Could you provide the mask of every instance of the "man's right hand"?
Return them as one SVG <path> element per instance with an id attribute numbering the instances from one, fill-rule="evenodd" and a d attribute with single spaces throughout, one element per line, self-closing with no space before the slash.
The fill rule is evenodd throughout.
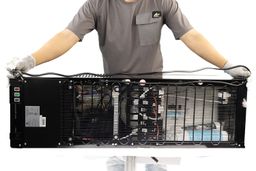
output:
<path id="1" fill-rule="evenodd" d="M 29 56 L 22 58 L 18 58 L 16 57 L 12 59 L 8 64 L 7 62 L 7 71 L 9 71 L 12 75 L 15 70 L 18 71 L 26 72 L 35 67 L 36 65 L 36 61 L 34 57 L 30 55 L 31 56 Z"/>
<path id="2" fill-rule="evenodd" d="M 64 30 L 57 34 L 38 50 L 31 55 L 23 58 L 13 58 L 7 65 L 7 70 L 13 75 L 15 70 L 18 71 L 26 72 L 36 66 L 41 64 L 52 60 L 62 55 L 75 45 L 80 39 L 79 38 L 76 34 L 71 31 L 67 29 Z"/>

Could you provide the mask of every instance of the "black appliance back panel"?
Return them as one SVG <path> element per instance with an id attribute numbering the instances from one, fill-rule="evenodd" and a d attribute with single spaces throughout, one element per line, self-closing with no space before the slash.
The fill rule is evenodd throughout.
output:
<path id="1" fill-rule="evenodd" d="M 200 145 L 208 147 L 244 147 L 245 121 L 245 108 L 241 105 L 246 99 L 247 90 L 246 85 L 246 80 L 164 80 L 151 79 L 142 84 L 139 79 L 124 80 L 120 79 L 86 78 L 36 78 L 26 77 L 23 79 L 10 79 L 11 130 L 10 137 L 11 143 L 11 147 L 67 147 L 71 146 L 92 147 L 98 146 L 107 147 L 118 146 L 116 147 L 128 146 L 145 147 L 150 146 L 167 147 L 180 145 L 180 147 L 191 145 L 197 147 Z"/>

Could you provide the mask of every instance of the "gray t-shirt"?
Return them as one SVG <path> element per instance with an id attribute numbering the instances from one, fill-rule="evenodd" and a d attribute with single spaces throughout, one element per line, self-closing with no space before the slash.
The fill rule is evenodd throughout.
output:
<path id="1" fill-rule="evenodd" d="M 106 74 L 121 73 L 133 73 L 156 72 L 161 72 L 163 68 L 163 64 L 162 55 L 160 49 L 160 39 L 162 26 L 165 24 L 171 29 L 176 39 L 178 39 L 184 34 L 192 28 L 192 27 L 187 19 L 182 13 L 176 0 L 138 0 L 132 3 L 127 3 L 123 0 L 87 0 L 69 24 L 67 28 L 78 36 L 81 41 L 86 34 L 95 29 L 97 30 L 99 38 L 99 44 L 103 57 L 104 70 Z"/>

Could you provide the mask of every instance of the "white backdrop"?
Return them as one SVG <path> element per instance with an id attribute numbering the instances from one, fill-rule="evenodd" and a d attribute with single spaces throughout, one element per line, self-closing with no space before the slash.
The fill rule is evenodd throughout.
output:
<path id="1" fill-rule="evenodd" d="M 65 28 L 85 0 L 21 0 L 2 0 L 0 3 L 0 60 L 1 68 L 0 100 L 1 108 L 0 131 L 0 170 L 6 167 L 13 169 L 40 170 L 53 169 L 72 170 L 77 169 L 90 170 L 87 168 L 96 165 L 93 170 L 104 170 L 105 158 L 96 158 L 95 156 L 128 155 L 151 155 L 177 157 L 181 157 L 181 164 L 178 166 L 172 166 L 170 170 L 186 170 L 194 168 L 198 170 L 222 170 L 226 169 L 233 170 L 241 170 L 248 166 L 255 168 L 254 160 L 256 151 L 255 140 L 255 124 L 256 117 L 254 100 L 256 96 L 255 89 L 256 85 L 254 75 L 249 79 L 248 104 L 246 132 L 246 149 L 11 149 L 9 146 L 9 117 L 8 84 L 6 77 L 5 63 L 15 56 L 22 57 L 33 52 L 55 34 Z M 181 8 L 195 28 L 205 35 L 224 56 L 234 63 L 243 64 L 249 67 L 252 71 L 256 72 L 255 51 L 256 30 L 255 21 L 256 12 L 255 7 L 254 0 L 245 0 L 241 1 L 227 0 L 178 0 Z M 98 39 L 96 30 L 85 36 L 84 42 L 78 44 L 62 57 L 31 70 L 31 73 L 39 73 L 51 71 L 67 74 L 71 74 L 81 72 L 92 72 L 103 73 L 101 54 L 98 47 Z M 164 59 L 164 70 L 183 69 L 197 69 L 203 67 L 212 66 L 202 60 L 185 47 L 180 41 L 174 40 L 171 32 L 165 26 L 162 31 L 162 37 L 161 42 Z M 225 75 L 223 72 L 218 74 Z"/>

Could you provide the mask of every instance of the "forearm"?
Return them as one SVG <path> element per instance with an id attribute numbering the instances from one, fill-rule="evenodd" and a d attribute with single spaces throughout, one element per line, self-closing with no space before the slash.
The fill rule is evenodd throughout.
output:
<path id="1" fill-rule="evenodd" d="M 57 34 L 44 45 L 38 50 L 32 54 L 36 61 L 36 65 L 38 65 L 52 60 L 62 55 L 75 45 L 79 40 L 79 38 L 72 32 L 66 29 L 66 30 L 63 31 Z"/>
<path id="2" fill-rule="evenodd" d="M 186 46 L 190 49 L 195 53 L 205 60 L 216 66 L 220 68 L 223 68 L 227 61 L 210 43 L 205 37 L 195 30 L 191 30 L 180 38 Z"/>

